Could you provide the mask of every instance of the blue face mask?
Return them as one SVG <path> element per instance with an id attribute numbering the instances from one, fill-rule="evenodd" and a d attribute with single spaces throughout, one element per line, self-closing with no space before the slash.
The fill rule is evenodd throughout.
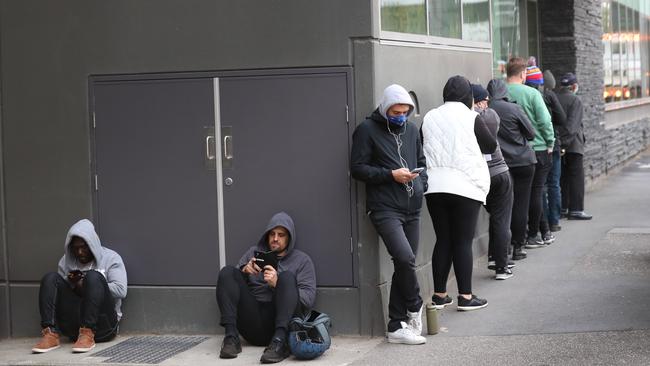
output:
<path id="1" fill-rule="evenodd" d="M 393 116 L 388 116 L 388 120 L 390 123 L 401 127 L 402 126 L 406 123 L 407 119 L 407 116 L 402 114 L 403 115 Z"/>

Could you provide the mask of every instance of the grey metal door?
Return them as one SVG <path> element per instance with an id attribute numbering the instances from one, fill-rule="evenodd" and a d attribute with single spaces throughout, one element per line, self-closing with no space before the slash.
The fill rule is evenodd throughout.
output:
<path id="1" fill-rule="evenodd" d="M 303 73 L 293 74 L 218 78 L 220 102 L 220 148 L 222 152 L 223 169 L 220 177 L 223 191 L 226 263 L 235 263 L 246 249 L 258 241 L 270 216 L 277 211 L 285 211 L 293 217 L 297 231 L 297 247 L 310 255 L 316 266 L 319 286 L 354 286 L 352 246 L 352 230 L 349 167 L 349 132 L 347 118 L 348 82 L 346 73 Z"/>
<path id="2" fill-rule="evenodd" d="M 96 221 L 101 240 L 107 246 L 119 252 L 125 260 L 130 284 L 145 285 L 213 285 L 219 268 L 217 218 L 217 202 L 213 139 L 215 114 L 212 78 L 195 79 L 126 81 L 97 81 L 92 84 L 95 120 L 96 208 Z"/>

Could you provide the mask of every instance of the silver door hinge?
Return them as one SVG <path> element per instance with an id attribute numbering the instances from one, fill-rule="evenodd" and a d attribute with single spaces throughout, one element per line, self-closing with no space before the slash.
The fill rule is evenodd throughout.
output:
<path id="1" fill-rule="evenodd" d="M 93 112 L 92 116 L 93 128 L 96 128 L 96 121 L 95 112 Z"/>
<path id="2" fill-rule="evenodd" d="M 346 123 L 349 123 L 349 108 L 347 104 L 345 108 L 346 112 Z"/>
<path id="3" fill-rule="evenodd" d="M 98 191 L 98 176 L 96 173 L 94 176 L 94 187 L 95 191 Z"/>
<path id="4" fill-rule="evenodd" d="M 353 238 L 351 237 L 349 238 L 350 242 L 350 253 L 352 254 L 354 253 L 353 246 Z"/>

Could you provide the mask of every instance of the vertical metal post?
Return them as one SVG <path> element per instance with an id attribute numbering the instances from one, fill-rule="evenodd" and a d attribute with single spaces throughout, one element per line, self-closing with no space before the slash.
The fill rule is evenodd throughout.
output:
<path id="1" fill-rule="evenodd" d="M 215 142 L 216 176 L 217 198 L 218 241 L 219 265 L 220 269 L 226 265 L 225 232 L 224 209 L 224 205 L 223 201 L 224 197 L 223 182 L 222 145 L 220 108 L 220 101 L 219 78 L 213 78 L 214 111 L 215 131 Z"/>

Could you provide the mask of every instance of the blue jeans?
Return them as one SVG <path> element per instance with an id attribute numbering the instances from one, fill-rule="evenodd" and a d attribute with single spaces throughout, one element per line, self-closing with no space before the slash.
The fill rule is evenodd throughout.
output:
<path id="1" fill-rule="evenodd" d="M 546 191 L 544 193 L 545 197 L 543 199 L 544 211 L 546 215 L 549 225 L 558 225 L 560 220 L 561 200 L 560 180 L 561 174 L 561 162 L 560 151 L 554 151 L 552 155 L 552 166 L 546 181 L 547 187 Z"/>

